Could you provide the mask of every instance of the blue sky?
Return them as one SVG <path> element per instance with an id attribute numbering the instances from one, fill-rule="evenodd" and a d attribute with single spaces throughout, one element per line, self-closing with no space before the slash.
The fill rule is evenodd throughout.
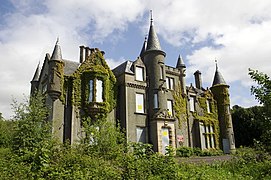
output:
<path id="1" fill-rule="evenodd" d="M 219 68 L 230 88 L 232 105 L 236 104 L 247 107 L 258 104 L 250 94 L 250 87 L 253 83 L 248 75 L 248 68 L 257 69 L 270 75 L 271 43 L 271 0 L 231 0 L 225 1 L 203 0 L 109 0 L 64 0 L 46 0 L 42 1 L 30 0 L 1 0 L 0 7 L 0 57 L 1 61 L 0 72 L 0 110 L 6 119 L 12 117 L 11 106 L 12 98 L 22 101 L 24 97 L 29 95 L 30 83 L 36 67 L 39 62 L 43 62 L 46 53 L 52 53 L 55 42 L 59 36 L 63 58 L 79 62 L 79 46 L 83 45 L 98 48 L 106 52 L 105 56 L 108 63 L 112 68 L 126 60 L 135 60 L 140 52 L 145 36 L 148 32 L 149 24 L 149 10 L 153 9 L 154 24 L 163 50 L 167 53 L 166 64 L 172 66 L 176 66 L 177 56 L 181 54 L 187 66 L 187 85 L 194 83 L 193 74 L 197 69 L 202 72 L 203 83 L 204 87 L 211 87 L 215 69 L 214 59 L 218 59 Z"/>

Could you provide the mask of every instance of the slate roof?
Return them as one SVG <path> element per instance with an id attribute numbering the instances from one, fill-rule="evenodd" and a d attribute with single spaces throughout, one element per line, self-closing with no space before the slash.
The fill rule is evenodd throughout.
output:
<path id="1" fill-rule="evenodd" d="M 176 68 L 184 67 L 185 69 L 186 65 L 184 64 L 183 57 L 182 59 L 181 55 L 179 55 L 177 63 Z"/>
<path id="2" fill-rule="evenodd" d="M 213 86 L 221 84 L 226 85 L 226 83 L 222 75 L 218 70 L 218 68 L 216 65 L 216 70 L 213 82 L 212 86 Z"/>
<path id="3" fill-rule="evenodd" d="M 124 73 L 128 73 L 133 74 L 135 73 L 131 70 L 133 63 L 132 61 L 125 61 L 125 62 L 121 64 L 112 70 L 116 77 L 117 76 L 118 76 Z"/>
<path id="4" fill-rule="evenodd" d="M 62 60 L 62 55 L 60 45 L 58 43 L 58 39 L 57 39 L 53 52 L 51 58 L 51 60 Z"/>
<path id="5" fill-rule="evenodd" d="M 147 51 L 150 50 L 161 50 L 161 48 L 159 40 L 154 28 L 152 20 L 151 19 L 151 23 L 149 31 L 147 45 L 146 49 Z"/>
<path id="6" fill-rule="evenodd" d="M 143 57 L 143 53 L 146 51 L 147 43 L 147 37 L 145 37 L 145 39 L 140 53 L 140 57 L 142 58 Z"/>
<path id="7" fill-rule="evenodd" d="M 39 63 L 34 74 L 32 81 L 38 81 L 39 80 L 40 72 Z"/>
<path id="8" fill-rule="evenodd" d="M 64 65 L 64 75 L 70 75 L 75 72 L 80 65 L 80 63 L 78 62 L 67 60 L 65 60 L 63 59 L 65 67 Z"/>

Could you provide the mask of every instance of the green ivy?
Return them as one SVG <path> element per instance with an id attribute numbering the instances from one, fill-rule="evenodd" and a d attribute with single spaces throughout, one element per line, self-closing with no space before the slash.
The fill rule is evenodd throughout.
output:
<path id="1" fill-rule="evenodd" d="M 105 60 L 100 50 L 96 49 L 91 53 L 75 72 L 69 76 L 64 76 L 62 79 L 62 86 L 60 99 L 65 105 L 66 97 L 66 93 L 69 88 L 73 89 L 72 90 L 72 105 L 73 105 L 84 111 L 84 112 L 80 114 L 81 117 L 85 116 L 87 117 L 93 114 L 91 108 L 91 107 L 98 111 L 98 115 L 100 114 L 104 114 L 106 115 L 114 109 L 116 105 L 116 79 L 113 73 L 110 69 Z M 103 81 L 103 102 L 88 102 L 89 95 L 90 91 L 89 86 L 89 80 L 96 80 L 98 79 Z M 96 91 L 95 88 L 94 86 L 93 90 Z"/>
<path id="2" fill-rule="evenodd" d="M 173 93 L 174 103 L 173 107 L 176 114 L 176 116 L 178 120 L 179 124 L 179 128 L 181 128 L 183 122 L 185 122 L 187 117 L 187 106 L 186 95 L 183 94 L 181 89 L 180 85 L 178 85 Z"/>
<path id="3" fill-rule="evenodd" d="M 192 113 L 195 119 L 196 119 L 199 121 L 204 123 L 204 125 L 212 125 L 214 128 L 215 139 L 216 149 L 219 149 L 219 131 L 220 133 L 219 127 L 218 114 L 216 102 L 213 97 L 213 95 L 211 91 L 209 90 L 207 90 L 199 97 L 198 98 L 199 105 L 203 111 L 203 113 L 202 115 L 198 115 L 198 113 Z M 210 107 L 211 111 L 210 114 L 207 110 L 207 100 L 210 100 Z"/>

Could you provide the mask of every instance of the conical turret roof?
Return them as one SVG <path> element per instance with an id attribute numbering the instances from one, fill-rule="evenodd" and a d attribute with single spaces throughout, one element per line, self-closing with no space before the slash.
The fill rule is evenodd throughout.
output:
<path id="1" fill-rule="evenodd" d="M 58 38 L 55 45 L 51 58 L 51 60 L 62 60 L 62 55 L 60 45 L 58 44 L 59 40 L 59 38 Z"/>
<path id="2" fill-rule="evenodd" d="M 39 80 L 40 72 L 39 63 L 34 74 L 32 81 L 38 81 Z"/>
<path id="3" fill-rule="evenodd" d="M 142 58 L 145 51 L 146 51 L 147 43 L 147 37 L 145 37 L 145 39 L 140 53 L 140 57 Z"/>
<path id="4" fill-rule="evenodd" d="M 218 67 L 216 63 L 216 70 L 212 86 L 219 85 L 227 85 L 222 75 L 218 70 Z"/>
<path id="5" fill-rule="evenodd" d="M 159 40 L 154 28 L 153 24 L 152 13 L 151 15 L 151 20 L 149 32 L 148 37 L 147 45 L 146 50 L 161 50 L 161 48 Z"/>
<path id="6" fill-rule="evenodd" d="M 181 55 L 179 55 L 177 63 L 176 68 L 185 68 L 186 66 Z"/>

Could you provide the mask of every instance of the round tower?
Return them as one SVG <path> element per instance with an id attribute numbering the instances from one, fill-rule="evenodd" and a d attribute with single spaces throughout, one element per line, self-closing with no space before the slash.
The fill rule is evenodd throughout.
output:
<path id="1" fill-rule="evenodd" d="M 233 130 L 232 119 L 230 111 L 230 106 L 229 89 L 229 85 L 227 85 L 222 75 L 218 70 L 217 64 L 216 66 L 216 70 L 213 82 L 212 87 L 210 88 L 212 92 L 217 103 L 218 115 L 219 124 L 220 128 L 220 134 L 221 148 L 223 149 L 224 153 L 234 153 L 235 151 L 235 145 L 234 134 Z"/>
<path id="2" fill-rule="evenodd" d="M 53 51 L 51 58 L 48 62 L 49 64 L 49 71 L 48 76 L 49 74 L 48 92 L 53 101 L 59 98 L 61 94 L 62 85 L 64 70 L 64 63 L 62 59 L 61 49 L 59 45 L 58 44 L 58 39 L 57 41 Z"/>

